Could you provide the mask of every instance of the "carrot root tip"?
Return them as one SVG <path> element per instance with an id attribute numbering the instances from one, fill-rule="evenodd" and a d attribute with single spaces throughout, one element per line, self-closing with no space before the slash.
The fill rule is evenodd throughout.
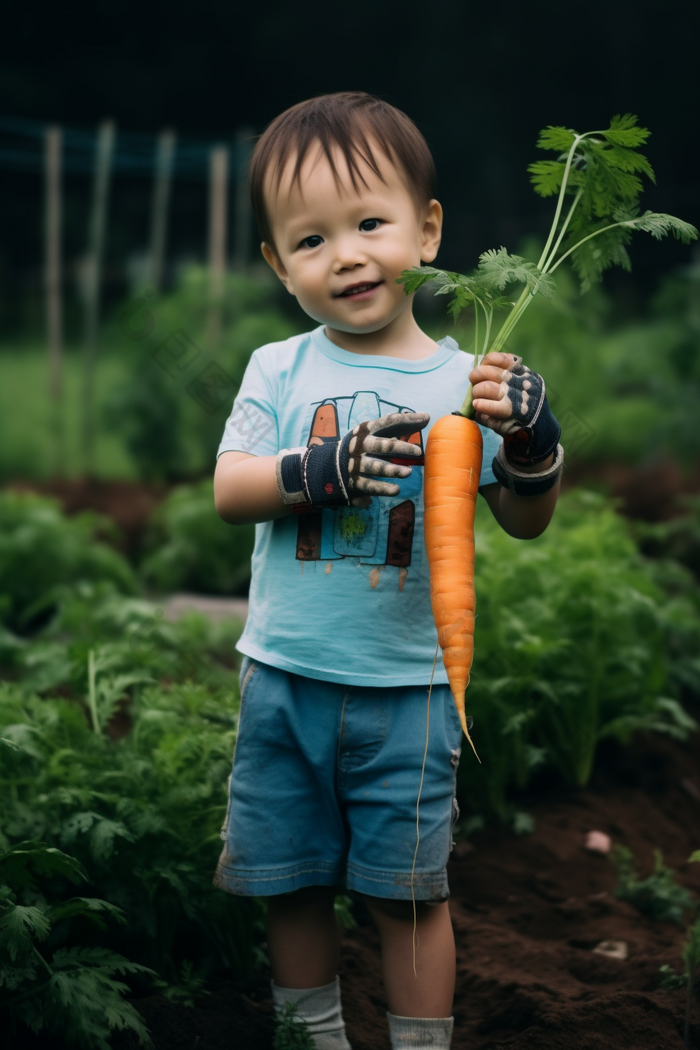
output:
<path id="1" fill-rule="evenodd" d="M 470 745 L 479 764 L 481 764 L 481 761 L 479 757 L 474 744 L 471 738 L 467 728 L 466 722 L 466 718 L 462 718 L 460 715 L 460 720 L 462 721 L 462 725 L 463 731 Z"/>

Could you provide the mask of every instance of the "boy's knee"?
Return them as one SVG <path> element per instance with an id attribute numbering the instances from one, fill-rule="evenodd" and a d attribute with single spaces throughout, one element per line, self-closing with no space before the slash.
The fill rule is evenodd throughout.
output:
<path id="1" fill-rule="evenodd" d="M 335 887 L 319 886 L 307 886 L 296 890 L 268 897 L 268 909 L 275 908 L 292 910 L 328 906 L 333 905 L 337 891 Z"/>
<path id="2" fill-rule="evenodd" d="M 414 903 L 410 900 L 402 900 L 374 897 L 363 894 L 363 899 L 370 913 L 377 920 L 386 917 L 403 921 L 413 921 L 414 915 Z M 415 905 L 415 914 L 418 921 L 426 915 L 431 913 L 436 909 L 447 906 L 447 901 L 437 902 L 416 900 Z"/>

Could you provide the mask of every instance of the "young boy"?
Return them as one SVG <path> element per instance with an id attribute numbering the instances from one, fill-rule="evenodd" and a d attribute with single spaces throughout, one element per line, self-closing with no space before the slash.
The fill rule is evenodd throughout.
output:
<path id="1" fill-rule="evenodd" d="M 471 381 L 485 445 L 480 491 L 502 528 L 517 538 L 535 537 L 546 528 L 555 507 L 563 459 L 559 427 L 547 406 L 542 379 L 509 353 L 489 353 L 479 367 L 448 338 L 436 343 L 419 328 L 398 277 L 403 270 L 435 259 L 441 238 L 442 210 L 433 193 L 433 161 L 421 133 L 403 113 L 374 97 L 356 91 L 315 98 L 286 110 L 262 135 L 251 162 L 251 192 L 265 259 L 318 327 L 306 334 L 262 347 L 253 354 L 221 443 L 215 477 L 216 510 L 227 523 L 257 522 L 248 622 L 241 638 L 241 712 L 222 853 L 215 882 L 227 892 L 268 897 L 268 938 L 275 1008 L 293 1002 L 318 1048 L 348 1048 L 336 975 L 339 941 L 333 899 L 341 883 L 362 895 L 379 931 L 392 1048 L 450 1047 L 456 958 L 445 874 L 455 813 L 454 786 L 462 733 L 440 661 L 435 672 L 427 734 L 427 691 L 436 644 L 422 526 L 422 455 L 431 422 L 459 407 Z M 420 843 L 416 858 L 416 808 L 427 736 L 428 740 L 420 807 Z M 418 945 L 413 973 L 413 892 L 416 901 Z"/>

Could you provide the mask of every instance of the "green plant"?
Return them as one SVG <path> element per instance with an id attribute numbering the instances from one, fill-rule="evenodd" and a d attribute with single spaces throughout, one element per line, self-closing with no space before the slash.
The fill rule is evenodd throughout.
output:
<path id="1" fill-rule="evenodd" d="M 686 986 L 686 1009 L 684 1027 L 684 1042 L 686 1047 L 691 1048 L 690 1031 L 693 993 L 696 981 L 696 975 L 700 965 L 700 916 L 688 929 L 683 949 L 684 972 L 679 974 L 667 963 L 658 969 L 661 976 L 659 986 L 662 990 L 672 991 Z M 700 850 L 695 852 L 689 857 L 689 862 L 700 862 Z"/>
<path id="2" fill-rule="evenodd" d="M 54 476 L 59 466 L 66 478 L 79 477 L 84 469 L 82 432 L 83 414 L 83 348 L 80 340 L 76 346 L 67 333 L 63 365 L 63 414 L 64 440 L 61 446 L 51 425 L 51 401 L 47 373 L 46 343 L 43 337 L 36 341 L 23 338 L 9 341 L 5 330 L 0 352 L 3 365 L 2 382 L 0 386 L 0 480 L 4 486 L 18 480 L 40 480 Z M 117 435 L 108 433 L 103 426 L 105 401 L 110 392 L 127 377 L 125 357 L 107 351 L 99 355 L 96 377 L 97 419 L 95 476 L 110 479 L 135 476 L 132 464 Z"/>
<path id="3" fill-rule="evenodd" d="M 64 585 L 54 591 L 55 609 L 52 620 L 30 640 L 0 630 L 0 664 L 16 679 L 25 693 L 48 693 L 57 689 L 85 701 L 88 715 L 90 704 L 90 651 L 93 650 L 95 694 L 98 718 L 103 724 L 150 680 L 195 681 L 212 689 L 235 690 L 236 642 L 242 626 L 239 620 L 224 620 L 213 626 L 201 613 L 191 612 L 174 623 L 165 620 L 164 609 L 154 603 L 116 593 L 112 585 L 83 581 L 72 586 Z"/>
<path id="4" fill-rule="evenodd" d="M 431 281 L 438 284 L 437 294 L 451 294 L 450 311 L 456 319 L 465 306 L 475 307 L 475 336 L 474 353 L 476 362 L 490 350 L 500 351 L 537 294 L 553 299 L 556 289 L 552 275 L 569 256 L 585 292 L 601 279 L 603 272 L 613 264 L 631 268 L 626 246 L 634 230 L 648 232 L 658 240 L 670 233 L 687 244 L 699 236 L 696 228 L 670 215 L 647 211 L 639 216 L 638 198 L 643 188 L 639 174 L 655 179 L 649 160 L 635 148 L 645 144 L 650 131 L 637 125 L 636 115 L 614 116 L 608 128 L 581 134 L 569 128 L 550 126 L 542 131 L 537 146 L 560 154 L 556 160 L 536 161 L 529 169 L 535 190 L 542 197 L 557 195 L 555 213 L 546 243 L 536 264 L 520 256 L 510 255 L 504 247 L 482 253 L 477 269 L 469 276 L 422 266 L 403 272 L 399 280 L 409 295 Z M 495 338 L 491 339 L 494 311 L 511 307 Z M 519 299 L 513 304 L 502 294 L 511 283 L 525 285 Z M 465 416 L 473 415 L 471 386 L 460 411 Z M 479 338 L 478 321 L 480 311 L 484 322 L 483 338 Z"/>
<path id="5" fill-rule="evenodd" d="M 334 903 L 334 907 L 336 919 L 341 930 L 348 931 L 356 927 L 357 923 L 352 912 L 352 899 L 346 895 L 342 894 L 338 894 L 335 898 Z"/>
<path id="6" fill-rule="evenodd" d="M 314 1050 L 315 1045 L 302 1019 L 297 1017 L 297 1008 L 295 1004 L 287 1002 L 284 1007 L 284 1011 L 277 1015 L 273 1043 L 274 1050 Z"/>
<path id="7" fill-rule="evenodd" d="M 675 991 L 685 986 L 688 979 L 687 973 L 679 974 L 669 964 L 665 964 L 659 968 L 660 979 L 659 977 L 659 989 L 666 991 Z"/>
<path id="8" fill-rule="evenodd" d="M 86 920 L 103 932 L 106 928 L 105 917 L 124 923 L 122 911 L 106 901 L 87 897 L 56 899 L 54 883 L 61 880 L 75 883 L 86 880 L 85 872 L 76 859 L 36 841 L 26 841 L 0 852 L 0 1003 L 14 1033 L 20 1025 L 46 1037 L 60 1037 L 67 1045 L 93 1050 L 108 1050 L 111 1032 L 128 1029 L 137 1035 L 140 1046 L 152 1046 L 140 1014 L 123 998 L 130 988 L 115 975 L 153 974 L 146 968 L 102 947 L 63 946 L 78 918 Z"/>
<path id="9" fill-rule="evenodd" d="M 655 859 L 653 871 L 646 879 L 639 879 L 634 866 L 634 859 L 631 849 L 621 846 L 615 846 L 611 858 L 616 870 L 618 885 L 615 892 L 618 898 L 629 902 L 642 913 L 655 920 L 683 923 L 684 913 L 698 906 L 688 892 L 675 881 L 675 873 L 664 865 L 661 852 L 655 849 Z"/>
<path id="10" fill-rule="evenodd" d="M 478 508 L 476 527 L 476 574 L 477 608 L 474 660 L 467 697 L 468 713 L 474 717 L 474 739 L 485 766 L 480 770 L 458 770 L 458 789 L 465 813 L 474 810 L 511 822 L 510 792 L 524 789 L 536 773 L 549 767 L 568 783 L 583 787 L 589 780 L 601 740 L 611 737 L 625 743 L 638 729 L 662 732 L 683 738 L 697 727 L 679 703 L 683 688 L 700 686 L 700 669 L 695 654 L 700 646 L 700 614 L 691 596 L 692 580 L 664 591 L 655 565 L 641 557 L 628 534 L 626 523 L 600 495 L 581 489 L 561 496 L 556 515 L 544 536 L 524 544 L 504 534 L 484 507 Z"/>
<path id="11" fill-rule="evenodd" d="M 218 594 L 233 594 L 247 591 L 255 533 L 254 525 L 232 527 L 221 520 L 215 509 L 212 480 L 207 480 L 198 484 L 179 487 L 160 506 L 153 517 L 147 542 L 148 553 L 141 564 L 141 572 L 147 584 L 162 593 L 182 589 Z"/>
<path id="12" fill-rule="evenodd" d="M 698 972 L 700 968 L 700 918 L 697 918 L 688 931 L 683 952 L 683 957 L 686 973 L 686 1010 L 684 1026 L 684 1039 L 686 1047 L 691 1048 L 690 1035 L 690 1030 L 693 994 Z"/>
<path id="13" fill-rule="evenodd" d="M 263 344 L 287 338 L 296 328 L 277 306 L 278 288 L 272 280 L 258 280 L 242 274 L 227 274 L 220 302 L 212 302 L 210 277 L 204 267 L 191 267 L 184 273 L 176 291 L 156 301 L 141 297 L 117 312 L 111 332 L 129 366 L 129 376 L 112 391 L 106 414 L 109 426 L 122 437 L 141 477 L 179 481 L 211 468 L 224 425 L 251 353 Z M 209 367 L 214 398 L 205 405 L 197 394 L 198 376 Z M 212 309 L 218 310 L 221 324 L 220 337 L 214 341 L 210 324 Z"/>
<path id="14" fill-rule="evenodd" d="M 176 984 L 183 958 L 208 969 L 224 967 L 242 974 L 254 967 L 262 912 L 258 902 L 232 900 L 212 886 L 227 798 L 226 791 L 237 722 L 236 666 L 223 667 L 210 652 L 235 637 L 195 616 L 178 625 L 165 623 L 148 604 L 84 586 L 64 597 L 60 616 L 47 631 L 72 631 L 61 661 L 53 654 L 51 687 L 74 695 L 73 699 L 34 696 L 25 683 L 37 674 L 27 657 L 53 643 L 25 643 L 14 663 L 20 681 L 0 685 L 0 735 L 6 742 L 0 774 L 1 845 L 35 837 L 74 854 L 88 869 L 96 894 L 122 907 L 131 924 L 121 931 L 109 931 L 109 947 L 149 963 L 165 980 Z M 104 733 L 116 704 L 124 705 L 131 731 L 115 742 Z"/>
<path id="15" fill-rule="evenodd" d="M 80 580 L 109 581 L 114 588 L 124 593 L 135 593 L 138 588 L 136 579 L 126 560 L 114 550 L 96 539 L 97 532 L 105 533 L 109 528 L 107 521 L 87 512 L 68 519 L 62 514 L 57 501 L 30 494 L 10 491 L 0 494 L 0 622 L 16 631 L 30 629 L 40 616 L 45 619 L 56 607 L 58 587 Z"/>
<path id="16" fill-rule="evenodd" d="M 157 979 L 153 982 L 154 986 L 165 998 L 191 1008 L 195 1006 L 195 1000 L 211 994 L 205 987 L 209 974 L 207 970 L 197 968 L 190 960 L 183 960 L 177 980 L 171 983 Z"/>
<path id="17" fill-rule="evenodd" d="M 700 496 L 683 496 L 677 502 L 677 509 L 683 512 L 670 520 L 656 523 L 635 522 L 634 529 L 639 542 L 654 556 L 679 562 L 689 568 L 696 576 L 700 576 Z"/>

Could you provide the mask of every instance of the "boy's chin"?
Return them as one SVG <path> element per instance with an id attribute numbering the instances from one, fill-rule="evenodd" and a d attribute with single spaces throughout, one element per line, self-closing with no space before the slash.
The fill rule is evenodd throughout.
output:
<path id="1" fill-rule="evenodd" d="M 353 325 L 346 323 L 326 320 L 324 323 L 326 328 L 340 334 L 357 335 L 367 335 L 375 333 L 386 327 L 391 322 L 388 320 L 383 320 L 372 324 L 362 325 Z"/>
<path id="2" fill-rule="evenodd" d="M 369 335 L 379 332 L 395 323 L 403 311 L 399 311 L 399 314 L 383 315 L 368 320 L 364 323 L 358 318 L 357 322 L 352 322 L 344 318 L 318 318 L 318 323 L 324 324 L 326 328 L 342 334 L 355 335 Z"/>

